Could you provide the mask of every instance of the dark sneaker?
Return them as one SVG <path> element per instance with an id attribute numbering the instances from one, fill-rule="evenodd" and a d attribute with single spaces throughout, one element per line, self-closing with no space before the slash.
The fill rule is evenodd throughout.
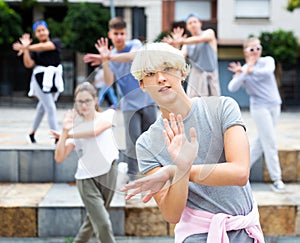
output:
<path id="1" fill-rule="evenodd" d="M 37 141 L 35 139 L 34 134 L 29 134 L 27 137 L 29 142 L 32 143 L 36 143 Z"/>
<path id="2" fill-rule="evenodd" d="M 285 192 L 285 184 L 281 181 L 283 180 L 277 180 L 273 183 L 272 188 L 274 192 L 282 193 Z"/>

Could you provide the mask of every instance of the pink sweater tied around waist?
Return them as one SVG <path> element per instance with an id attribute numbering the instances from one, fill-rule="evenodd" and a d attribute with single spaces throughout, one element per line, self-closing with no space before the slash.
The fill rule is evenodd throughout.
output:
<path id="1" fill-rule="evenodd" d="M 188 207 L 185 207 L 180 220 L 175 229 L 175 243 L 182 243 L 187 237 L 195 234 L 208 233 L 207 243 L 229 243 L 229 239 L 226 231 L 245 229 L 249 237 L 253 238 L 255 243 L 264 243 L 264 237 L 260 226 L 258 208 L 256 203 L 254 203 L 252 211 L 247 215 L 240 215 L 234 216 L 227 214 L 223 213 L 219 213 L 215 214 L 208 212 L 200 210 L 196 210 Z"/>

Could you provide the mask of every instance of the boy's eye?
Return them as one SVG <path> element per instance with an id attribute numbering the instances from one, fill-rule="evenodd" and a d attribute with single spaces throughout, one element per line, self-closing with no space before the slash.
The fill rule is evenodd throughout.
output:
<path id="1" fill-rule="evenodd" d="M 167 67 L 169 66 L 163 68 L 164 73 L 165 72 L 169 72 L 173 70 L 173 67 Z"/>
<path id="2" fill-rule="evenodd" d="M 155 75 L 155 72 L 148 72 L 146 73 L 145 74 L 146 77 L 151 77 Z"/>

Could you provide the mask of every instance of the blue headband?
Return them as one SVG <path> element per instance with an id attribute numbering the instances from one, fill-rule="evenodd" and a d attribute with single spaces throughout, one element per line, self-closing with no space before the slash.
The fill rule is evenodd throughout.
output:
<path id="1" fill-rule="evenodd" d="M 36 28 L 41 25 L 45 26 L 48 30 L 48 26 L 47 23 L 43 20 L 39 20 L 41 21 L 37 21 L 33 24 L 32 28 L 35 33 Z"/>
<path id="2" fill-rule="evenodd" d="M 192 13 L 188 15 L 184 20 L 184 22 L 187 22 L 189 18 L 194 17 L 198 19 L 199 20 L 200 20 L 200 16 L 194 13 Z"/>

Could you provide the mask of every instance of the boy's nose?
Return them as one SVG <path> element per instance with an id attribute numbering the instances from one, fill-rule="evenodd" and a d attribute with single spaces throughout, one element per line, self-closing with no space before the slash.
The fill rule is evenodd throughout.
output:
<path id="1" fill-rule="evenodd" d="M 159 71 L 155 74 L 157 75 L 157 79 L 159 83 L 167 81 L 166 80 L 164 74 L 162 71 Z"/>

